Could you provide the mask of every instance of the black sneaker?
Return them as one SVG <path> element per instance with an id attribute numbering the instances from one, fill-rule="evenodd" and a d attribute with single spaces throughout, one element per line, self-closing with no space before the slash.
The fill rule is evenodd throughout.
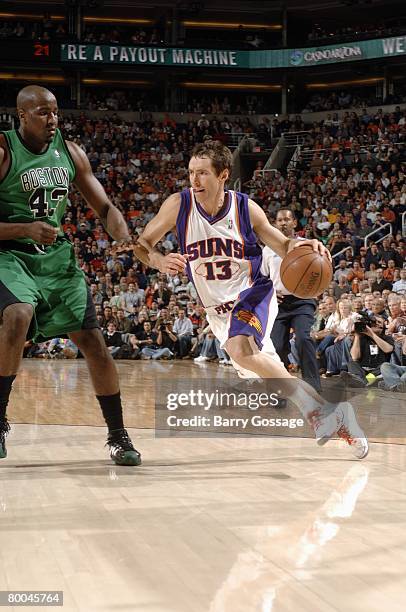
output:
<path id="1" fill-rule="evenodd" d="M 355 388 L 365 388 L 367 385 L 367 383 L 359 377 L 353 374 L 346 371 L 341 371 L 340 374 L 341 379 L 345 382 L 347 386 Z"/>
<path id="2" fill-rule="evenodd" d="M 127 432 L 125 429 L 118 429 L 109 433 L 106 444 L 110 447 L 110 457 L 116 465 L 132 465 L 136 466 L 141 464 L 141 454 L 135 449 Z"/>
<path id="3" fill-rule="evenodd" d="M 6 418 L 1 424 L 0 422 L 0 459 L 8 457 L 7 456 L 7 451 L 5 441 L 6 437 L 8 434 L 10 430 L 10 426 Z"/>

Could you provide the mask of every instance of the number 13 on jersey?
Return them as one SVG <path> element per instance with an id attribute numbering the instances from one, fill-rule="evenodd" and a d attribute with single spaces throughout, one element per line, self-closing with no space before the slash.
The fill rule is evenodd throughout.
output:
<path id="1" fill-rule="evenodd" d="M 199 265 L 195 272 L 202 276 L 204 276 L 207 281 L 224 280 L 230 280 L 240 267 L 238 263 L 231 260 L 220 260 L 222 261 L 209 262 L 205 262 Z"/>

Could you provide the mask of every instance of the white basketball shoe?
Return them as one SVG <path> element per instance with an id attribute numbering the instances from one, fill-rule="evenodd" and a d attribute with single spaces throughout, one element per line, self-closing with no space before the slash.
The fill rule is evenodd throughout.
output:
<path id="1" fill-rule="evenodd" d="M 361 460 L 367 456 L 369 449 L 368 441 L 363 431 L 358 424 L 352 405 L 348 402 L 341 402 L 334 408 L 328 405 L 324 408 L 316 409 L 307 417 L 314 430 L 318 444 L 323 445 L 329 441 L 336 433 L 340 438 L 345 440 L 348 444 L 354 457 Z"/>

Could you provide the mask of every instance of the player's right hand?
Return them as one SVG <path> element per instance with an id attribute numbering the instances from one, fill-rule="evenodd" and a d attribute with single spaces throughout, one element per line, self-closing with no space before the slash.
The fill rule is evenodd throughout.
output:
<path id="1" fill-rule="evenodd" d="M 40 221 L 29 223 L 27 229 L 27 236 L 39 244 L 43 244 L 50 245 L 54 243 L 57 237 L 58 233 L 58 228 L 56 228 L 47 223 Z"/>
<path id="2" fill-rule="evenodd" d="M 180 272 L 182 272 L 185 270 L 187 263 L 187 259 L 184 255 L 177 253 L 170 253 L 162 258 L 160 262 L 159 269 L 160 272 L 169 274 L 174 276 Z"/>
<path id="3" fill-rule="evenodd" d="M 277 303 L 280 304 L 283 302 L 284 298 L 284 296 L 281 291 L 278 290 L 276 291 Z"/>

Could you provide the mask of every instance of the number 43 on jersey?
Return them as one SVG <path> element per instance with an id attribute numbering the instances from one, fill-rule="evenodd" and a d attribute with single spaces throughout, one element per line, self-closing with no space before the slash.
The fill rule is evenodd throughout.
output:
<path id="1" fill-rule="evenodd" d="M 47 192 L 45 188 L 41 187 L 36 189 L 29 198 L 29 205 L 35 218 L 40 218 L 52 216 L 59 202 L 65 198 L 69 190 L 65 188 L 55 188 L 50 194 L 51 206 L 47 199 Z"/>

